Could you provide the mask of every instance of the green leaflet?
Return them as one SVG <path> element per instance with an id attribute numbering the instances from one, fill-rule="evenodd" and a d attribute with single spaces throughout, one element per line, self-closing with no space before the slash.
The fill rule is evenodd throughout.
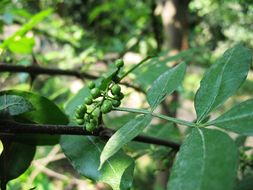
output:
<path id="1" fill-rule="evenodd" d="M 220 116 L 216 119 L 207 123 L 209 125 L 214 125 L 221 128 L 238 133 L 242 135 L 253 135 L 253 99 L 251 99 L 236 105 L 231 109 L 224 114 Z"/>
<path id="2" fill-rule="evenodd" d="M 182 81 L 184 77 L 186 68 L 186 64 L 185 63 L 181 63 L 175 67 L 171 69 L 170 69 L 161 75 L 156 79 L 147 93 L 147 98 L 148 102 L 151 107 L 152 111 L 166 98 L 166 96 L 170 94 L 174 91 L 175 91 Z"/>
<path id="3" fill-rule="evenodd" d="M 17 118 L 14 118 L 17 120 L 23 122 L 31 123 L 50 124 L 61 124 L 63 125 L 68 123 L 68 119 L 66 115 L 51 101 L 46 98 L 36 94 L 29 92 L 22 91 L 16 90 L 7 90 L 9 91 L 4 91 L 0 92 L 0 97 L 1 95 L 14 96 L 21 96 L 27 100 L 33 105 L 34 109 L 33 111 L 24 113 Z M 14 139 L 21 142 L 22 142 L 39 145 L 51 145 L 55 144 L 59 142 L 59 135 L 21 135 L 21 134 Z"/>
<path id="4" fill-rule="evenodd" d="M 196 94 L 194 104 L 195 102 L 195 107 L 197 115 L 197 122 L 200 123 L 208 114 L 210 112 L 226 101 L 230 96 L 234 94 L 244 81 L 250 68 L 251 62 L 251 51 L 240 44 L 226 51 L 223 56 L 219 59 L 217 61 L 205 74 L 201 81 L 200 86 Z"/>
<path id="5" fill-rule="evenodd" d="M 102 170 L 98 170 L 99 164 L 100 163 L 99 158 L 100 154 L 103 149 L 105 142 L 97 138 L 93 137 L 71 136 L 62 136 L 60 143 L 64 153 L 70 161 L 73 166 L 80 174 L 85 176 L 95 181 L 100 181 L 104 182 L 108 184 L 115 190 L 122 190 L 131 188 L 133 177 L 134 163 L 132 158 L 128 156 L 122 151 L 120 151 L 108 160 L 107 160 L 101 169 Z"/>
<path id="6" fill-rule="evenodd" d="M 16 142 L 9 142 L 3 141 L 4 150 L 3 151 L 0 156 L 0 182 L 1 182 L 3 186 L 9 181 L 18 177 L 23 173 L 24 173 L 29 166 L 31 162 L 33 159 L 35 153 L 36 147 L 32 145 L 29 145 Z"/>
<path id="7" fill-rule="evenodd" d="M 117 152 L 126 144 L 131 141 L 131 140 L 142 132 L 144 128 L 148 126 L 152 119 L 152 116 L 148 114 L 149 115 L 145 115 L 137 117 L 136 118 L 131 120 L 113 134 L 113 135 L 106 144 L 101 154 L 100 159 L 100 168 L 99 166 L 100 169 L 105 162 L 105 161 L 112 156 Z"/>
<path id="8" fill-rule="evenodd" d="M 33 109 L 33 107 L 31 103 L 21 96 L 13 95 L 9 95 L 3 94 L 1 95 L 0 96 L 0 114 L 5 111 L 9 113 L 11 115 L 18 115 L 26 112 L 34 110 Z"/>
<path id="9" fill-rule="evenodd" d="M 168 185 L 168 190 L 233 190 L 234 184 L 236 178 L 238 157 L 237 147 L 233 141 L 229 136 L 222 132 L 217 130 L 207 129 L 202 129 L 196 128 L 191 130 L 191 131 L 187 138 L 186 138 L 177 155 L 175 164 L 174 164 Z"/>

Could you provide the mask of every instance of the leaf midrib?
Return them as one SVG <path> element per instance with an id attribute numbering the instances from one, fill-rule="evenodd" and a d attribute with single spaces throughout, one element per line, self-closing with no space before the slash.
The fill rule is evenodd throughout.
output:
<path id="1" fill-rule="evenodd" d="M 199 129 L 197 128 L 198 133 L 200 134 L 202 144 L 203 152 L 202 150 L 203 154 L 203 157 L 202 155 L 203 159 L 203 167 L 201 169 L 201 175 L 200 175 L 201 177 L 200 184 L 198 188 L 200 189 L 198 190 L 203 190 L 201 189 L 203 180 L 202 179 L 204 175 L 205 171 L 206 166 L 205 168 L 205 166 L 206 162 L 205 164 L 206 154 L 206 149 L 205 138 L 203 132 Z"/>
<path id="2" fill-rule="evenodd" d="M 220 91 L 222 80 L 225 69 L 226 68 L 229 61 L 230 61 L 233 54 L 235 50 L 235 48 L 234 48 L 229 56 L 229 57 L 222 68 L 222 72 L 219 78 L 217 79 L 221 79 L 219 81 L 218 87 L 219 86 L 216 94 L 212 100 L 212 102 L 208 108 L 206 110 L 201 116 L 199 120 L 199 122 L 201 122 L 209 111 L 211 110 L 213 105 L 214 105 L 216 99 Z M 218 106 L 217 104 L 216 108 Z"/>
<path id="3" fill-rule="evenodd" d="M 8 104 L 7 105 L 5 104 L 4 106 L 0 106 L 0 110 L 3 110 L 12 106 L 17 105 L 22 105 L 24 103 L 12 103 Z"/>
<path id="4" fill-rule="evenodd" d="M 130 134 L 130 133 L 136 131 L 134 130 L 138 131 L 136 130 L 140 128 L 135 127 L 137 126 L 141 123 L 143 122 L 146 117 L 143 117 L 143 119 L 135 123 L 133 128 L 127 132 L 126 133 L 125 135 L 119 135 L 123 138 L 121 138 L 121 142 L 124 141 L 125 143 L 125 139 L 129 136 L 127 135 Z M 108 158 L 107 159 L 108 161 Z"/>
<path id="5" fill-rule="evenodd" d="M 109 166 L 112 170 L 114 174 L 117 178 L 121 176 L 117 175 L 117 173 L 113 166 L 112 165 L 109 160 L 106 160 L 106 162 L 107 162 Z M 89 141 L 94 145 L 99 152 L 100 154 L 102 151 L 97 145 L 91 138 L 91 137 L 88 136 Z"/>
<path id="6" fill-rule="evenodd" d="M 152 111 L 157 105 L 157 103 L 161 96 L 160 95 L 162 95 L 166 92 L 164 92 L 166 87 L 167 87 L 169 81 L 167 76 L 165 85 L 163 85 L 162 90 L 162 92 L 157 94 L 159 94 L 159 96 L 158 95 L 154 102 L 154 105 L 152 107 Z M 171 70 L 169 70 L 168 73 L 171 73 Z M 167 75 L 167 73 L 164 73 L 164 75 Z M 165 76 L 161 75 L 161 78 Z"/>
<path id="7" fill-rule="evenodd" d="M 246 118 L 247 117 L 253 116 L 253 113 L 249 113 L 247 114 L 243 114 L 239 116 L 233 116 L 233 118 L 229 118 L 221 119 L 219 121 L 219 117 L 218 119 L 213 121 L 214 122 L 210 122 L 210 123 L 215 125 L 216 124 L 217 124 L 229 121 L 233 121 Z"/>

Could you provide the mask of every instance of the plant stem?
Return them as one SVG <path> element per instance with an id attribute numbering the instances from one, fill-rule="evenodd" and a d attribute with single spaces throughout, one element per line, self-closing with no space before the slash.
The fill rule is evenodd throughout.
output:
<path id="1" fill-rule="evenodd" d="M 148 110 L 140 109 L 126 108 L 121 107 L 117 108 L 114 108 L 115 111 L 119 111 L 135 113 L 142 114 L 150 114 L 154 117 L 155 117 L 169 121 L 175 123 L 183 125 L 190 127 L 196 127 L 196 124 L 191 122 L 186 121 L 179 119 L 171 117 L 156 113 L 153 113 Z"/>
<path id="2" fill-rule="evenodd" d="M 137 68 L 143 64 L 143 63 L 152 58 L 156 56 L 148 56 L 145 58 L 137 64 L 135 65 L 120 77 L 120 81 L 124 78 L 130 73 L 132 72 Z"/>
<path id="3" fill-rule="evenodd" d="M 107 128 L 99 128 L 92 132 L 87 131 L 84 127 L 72 125 L 73 126 L 59 125 L 51 125 L 35 124 L 31 124 L 19 123 L 14 121 L 6 120 L 0 120 L 0 138 L 2 139 L 18 135 L 27 134 L 34 134 L 32 135 L 38 134 L 59 135 L 73 135 L 94 136 L 99 137 L 104 139 L 108 139 L 117 131 Z M 155 138 L 154 137 L 138 135 L 138 136 L 133 139 L 133 141 L 134 141 L 151 144 L 161 145 L 173 148 L 173 149 L 178 150 L 180 146 L 181 145 L 176 142 Z M 0 179 L 1 181 L 2 182 L 3 176 L 0 176 L 2 179 Z"/>

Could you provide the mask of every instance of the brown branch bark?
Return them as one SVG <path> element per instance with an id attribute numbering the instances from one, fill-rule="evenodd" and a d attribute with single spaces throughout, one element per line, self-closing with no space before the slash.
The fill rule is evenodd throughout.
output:
<path id="1" fill-rule="evenodd" d="M 53 76 L 57 75 L 68 76 L 73 76 L 82 79 L 88 79 L 93 80 L 99 78 L 99 76 L 98 76 L 83 72 L 79 72 L 75 70 L 65 70 L 61 69 L 47 68 L 36 66 L 28 66 L 14 65 L 4 64 L 0 64 L 0 72 L 22 73 L 27 73 L 33 76 L 42 75 L 48 75 Z M 120 84 L 124 85 L 124 86 L 132 88 L 137 91 L 140 92 L 145 93 L 143 89 L 137 86 L 130 84 L 126 82 L 121 82 Z"/>
<path id="2" fill-rule="evenodd" d="M 55 125 L 30 124 L 28 124 L 20 123 L 8 120 L 4 120 L 0 121 L 0 138 L 6 136 L 10 135 L 25 134 L 38 134 L 59 135 L 74 135 L 95 136 L 100 137 L 105 139 L 109 139 L 115 132 L 114 130 L 106 128 L 100 128 L 92 132 L 85 130 L 85 128 L 78 126 Z M 145 143 L 165 146 L 178 150 L 180 146 L 178 143 L 166 140 L 145 136 L 140 135 L 136 137 L 132 140 L 135 141 Z"/>

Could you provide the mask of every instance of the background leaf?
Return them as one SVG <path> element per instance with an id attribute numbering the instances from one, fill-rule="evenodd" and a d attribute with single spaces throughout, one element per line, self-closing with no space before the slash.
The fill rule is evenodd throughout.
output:
<path id="1" fill-rule="evenodd" d="M 169 180 L 168 189 L 171 190 L 216 190 L 233 190 L 237 169 L 238 155 L 237 148 L 235 144 L 231 138 L 221 131 L 208 129 L 196 129 L 192 129 L 188 137 L 186 138 L 177 155 L 175 164 L 174 164 L 171 175 Z"/>
<path id="2" fill-rule="evenodd" d="M 199 49 L 193 48 L 186 50 L 179 53 L 175 55 L 164 58 L 161 57 L 163 57 L 163 53 L 159 54 L 158 57 L 155 57 L 149 60 L 144 64 L 139 67 L 138 69 L 134 70 L 133 74 L 135 75 L 135 83 L 136 83 L 140 86 L 146 91 L 151 85 L 160 75 L 164 73 L 165 70 L 169 70 L 170 68 L 167 63 L 178 61 L 177 62 L 189 60 L 197 51 Z M 166 54 L 168 53 L 167 51 Z"/>
<path id="3" fill-rule="evenodd" d="M 100 181 L 104 182 L 108 184 L 115 190 L 123 189 L 122 190 L 130 188 L 132 184 L 133 176 L 134 163 L 132 158 L 128 156 L 122 151 L 120 151 L 108 160 L 106 161 L 101 170 L 98 170 L 99 164 L 99 157 L 104 146 L 106 143 L 98 138 L 93 137 L 71 136 L 62 136 L 60 143 L 63 151 L 66 156 L 70 161 L 73 166 L 80 174 L 85 176 L 95 181 Z"/>
<path id="4" fill-rule="evenodd" d="M 253 135 L 253 99 L 250 99 L 234 106 L 231 110 L 228 111 L 224 114 L 220 116 L 216 119 L 208 123 L 208 125 L 214 125 L 221 128 L 238 133 L 242 135 Z"/>
<path id="5" fill-rule="evenodd" d="M 201 79 L 200 87 L 197 92 L 195 98 L 195 106 L 197 117 L 198 122 L 201 122 L 208 114 L 210 112 L 226 101 L 231 95 L 233 95 L 245 80 L 251 64 L 251 51 L 243 46 L 239 44 L 232 48 L 227 50 L 222 57 L 218 59 L 216 63 L 206 72 L 202 80 Z"/>
<path id="6" fill-rule="evenodd" d="M 36 14 L 26 23 L 18 30 L 11 36 L 8 38 L 6 38 L 0 46 L 0 50 L 1 48 L 3 49 L 7 47 L 14 49 L 10 46 L 13 43 L 15 43 L 15 41 L 17 38 L 21 38 L 30 30 L 36 25 L 42 21 L 44 19 L 51 14 L 53 10 L 51 9 L 46 9 Z"/>
<path id="7" fill-rule="evenodd" d="M 20 37 L 19 39 L 14 41 L 14 42 L 9 44 L 8 48 L 14 53 L 27 54 L 32 53 L 33 48 L 35 44 L 35 39 L 33 38 L 24 37 Z"/>
<path id="8" fill-rule="evenodd" d="M 171 94 L 180 84 L 182 81 L 184 77 L 186 68 L 186 64 L 184 63 L 182 63 L 170 69 L 166 72 L 161 75 L 156 79 L 147 93 L 147 98 L 148 102 L 151 107 L 152 111 L 153 110 L 165 99 L 167 95 Z"/>
<path id="9" fill-rule="evenodd" d="M 106 144 L 101 154 L 100 159 L 100 167 L 104 164 L 106 160 L 112 156 L 117 152 L 126 144 L 129 142 L 135 137 L 142 132 L 144 128 L 148 126 L 152 119 L 152 116 L 150 115 L 144 115 L 142 116 L 136 117 L 135 119 L 131 120 L 113 134 L 113 135 Z"/>
<path id="10" fill-rule="evenodd" d="M 24 98 L 20 96 L 13 95 L 9 95 L 3 94 L 4 95 L 0 95 L 0 113 L 3 112 L 7 111 L 10 115 L 19 115 L 19 114 L 27 112 L 33 110 L 33 107 L 31 103 Z"/>

